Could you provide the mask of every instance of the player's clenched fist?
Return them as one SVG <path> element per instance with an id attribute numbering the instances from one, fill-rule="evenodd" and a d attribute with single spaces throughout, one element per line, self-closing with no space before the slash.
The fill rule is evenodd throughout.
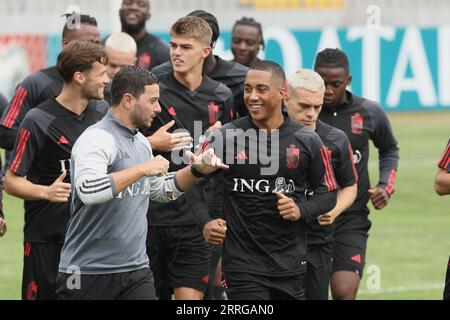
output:
<path id="1" fill-rule="evenodd" d="M 158 155 L 149 161 L 145 164 L 145 171 L 147 176 L 161 176 L 167 174 L 169 167 L 169 161 L 160 155 Z"/>
<path id="2" fill-rule="evenodd" d="M 286 220 L 295 221 L 299 220 L 301 215 L 300 213 L 300 209 L 299 208 L 292 198 L 290 198 L 279 192 L 277 192 L 276 195 L 278 200 L 277 204 L 278 210 L 281 216 Z"/>

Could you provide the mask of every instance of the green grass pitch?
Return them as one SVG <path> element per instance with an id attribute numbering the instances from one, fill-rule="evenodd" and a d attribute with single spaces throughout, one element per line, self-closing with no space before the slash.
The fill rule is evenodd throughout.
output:
<path id="1" fill-rule="evenodd" d="M 396 186 L 397 191 L 386 208 L 381 211 L 376 211 L 372 208 L 371 219 L 373 223 L 369 239 L 365 273 L 360 286 L 359 299 L 442 299 L 442 293 L 446 266 L 450 251 L 450 196 L 440 198 L 434 193 L 433 182 L 437 163 L 450 136 L 450 111 L 445 112 L 411 113 L 390 113 L 389 116 L 399 143 L 401 159 Z M 23 210 L 22 202 L 5 194 L 4 209 L 7 216 L 8 232 L 0 241 L 0 299 L 20 299 L 23 249 Z M 378 166 L 376 149 L 371 149 L 370 169 L 372 184 L 377 181 Z"/>

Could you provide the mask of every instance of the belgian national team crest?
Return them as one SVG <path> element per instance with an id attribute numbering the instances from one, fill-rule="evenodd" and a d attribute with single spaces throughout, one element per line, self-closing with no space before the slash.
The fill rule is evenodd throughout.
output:
<path id="1" fill-rule="evenodd" d="M 300 150 L 293 144 L 291 144 L 289 148 L 286 149 L 286 164 L 287 168 L 291 169 L 295 169 L 298 168 L 300 159 Z"/>
<path id="2" fill-rule="evenodd" d="M 219 106 L 212 101 L 211 102 L 208 106 L 209 118 L 210 125 L 214 125 L 219 119 Z"/>
<path id="3" fill-rule="evenodd" d="M 356 113 L 351 116 L 351 130 L 353 134 L 358 134 L 358 135 L 363 133 L 364 126 L 363 125 L 363 117 L 359 114 L 361 113 Z"/>
<path id="4" fill-rule="evenodd" d="M 151 61 L 151 57 L 148 53 L 144 53 L 140 55 L 137 62 L 137 65 L 142 68 L 147 69 L 150 67 Z"/>

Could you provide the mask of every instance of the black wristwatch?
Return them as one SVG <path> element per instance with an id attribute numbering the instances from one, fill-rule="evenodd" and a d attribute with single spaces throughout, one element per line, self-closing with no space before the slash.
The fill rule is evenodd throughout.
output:
<path id="1" fill-rule="evenodd" d="M 191 169 L 190 170 L 193 176 L 198 177 L 196 178 L 201 178 L 206 176 L 206 174 L 204 174 L 197 170 L 195 166 L 193 165 L 191 165 Z"/>

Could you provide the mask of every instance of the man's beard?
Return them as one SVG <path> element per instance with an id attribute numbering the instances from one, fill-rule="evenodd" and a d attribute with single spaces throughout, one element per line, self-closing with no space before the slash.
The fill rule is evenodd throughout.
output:
<path id="1" fill-rule="evenodd" d="M 125 18 L 121 16 L 120 18 L 123 32 L 130 34 L 134 34 L 140 31 L 144 28 L 145 28 L 146 20 L 142 20 L 135 24 L 128 24 Z"/>

